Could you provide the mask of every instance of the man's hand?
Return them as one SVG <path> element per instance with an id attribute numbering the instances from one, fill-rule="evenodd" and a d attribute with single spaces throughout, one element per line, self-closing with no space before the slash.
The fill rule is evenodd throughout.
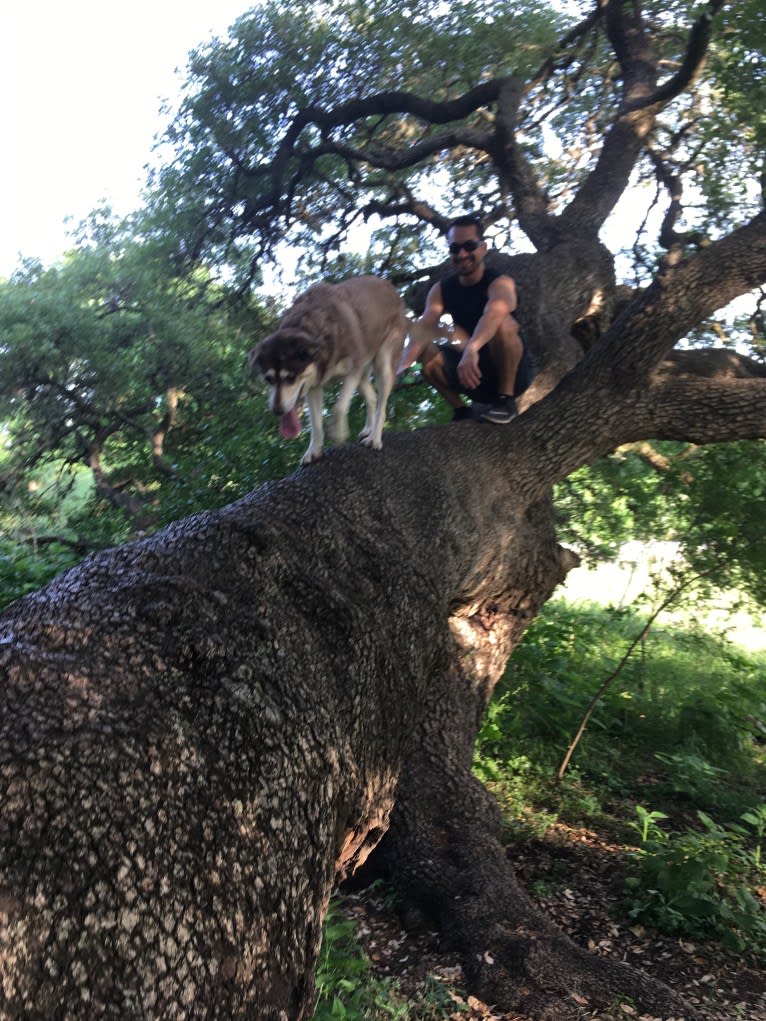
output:
<path id="1" fill-rule="evenodd" d="M 399 375 L 416 362 L 421 360 L 421 356 L 425 350 L 435 339 L 439 334 L 438 321 L 434 324 L 422 319 L 409 322 L 409 340 L 401 356 L 395 373 Z"/>
<path id="2" fill-rule="evenodd" d="M 462 385 L 468 390 L 472 390 L 479 386 L 481 379 L 481 373 L 479 367 L 479 351 L 468 344 L 464 350 L 463 354 L 457 368 L 458 377 Z"/>

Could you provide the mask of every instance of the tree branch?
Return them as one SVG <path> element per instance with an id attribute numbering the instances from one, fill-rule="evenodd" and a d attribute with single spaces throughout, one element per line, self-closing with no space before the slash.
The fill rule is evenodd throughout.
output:
<path id="1" fill-rule="evenodd" d="M 623 412 L 630 422 L 623 440 L 634 440 L 650 436 L 656 439 L 677 440 L 699 444 L 766 438 L 766 378 L 757 379 L 711 380 L 670 377 L 657 383 L 644 392 L 638 392 L 627 404 Z"/>
<path id="2" fill-rule="evenodd" d="M 557 239 L 556 220 L 548 214 L 549 202 L 519 144 L 516 137 L 516 119 L 523 92 L 516 81 L 508 80 L 500 90 L 495 125 L 496 140 L 493 149 L 493 156 L 500 180 L 502 191 L 510 190 L 521 227 L 538 249 L 546 249 Z"/>
<path id="3" fill-rule="evenodd" d="M 628 185 L 631 173 L 654 122 L 658 108 L 646 104 L 646 98 L 655 91 L 657 71 L 656 61 L 637 6 L 632 17 L 626 17 L 624 0 L 608 0 L 605 6 L 605 22 L 609 40 L 621 66 L 622 76 L 622 90 L 619 112 L 610 130 L 606 133 L 600 155 L 595 166 L 561 217 L 565 229 L 597 233 Z"/>
<path id="4" fill-rule="evenodd" d="M 629 389 L 647 379 L 650 372 L 693 327 L 736 298 L 752 290 L 766 281 L 766 211 L 762 211 L 748 223 L 659 275 L 652 284 L 623 309 L 588 357 L 595 362 L 605 359 L 607 349 L 609 366 L 603 360 L 602 367 L 621 390 Z"/>
<path id="5" fill-rule="evenodd" d="M 454 100 L 436 101 L 424 99 L 411 93 L 400 91 L 390 91 L 341 104 L 329 110 L 318 106 L 307 106 L 296 115 L 272 159 L 249 174 L 265 174 L 272 178 L 274 185 L 269 205 L 279 204 L 280 186 L 285 170 L 296 151 L 298 139 L 306 128 L 313 125 L 319 128 L 324 138 L 333 129 L 373 116 L 410 115 L 430 124 L 443 124 L 463 119 L 476 110 L 496 101 L 505 79 L 493 79 L 478 86 Z"/>
<path id="6" fill-rule="evenodd" d="M 458 128 L 423 140 L 405 149 L 367 149 L 326 142 L 309 153 L 308 158 L 312 162 L 324 155 L 338 155 L 351 160 L 366 163 L 376 168 L 394 171 L 410 168 L 445 150 L 461 146 L 487 152 L 492 152 L 491 138 L 488 133 L 482 132 L 467 128 Z"/>
<path id="7" fill-rule="evenodd" d="M 656 84 L 657 63 L 637 9 L 631 17 L 625 16 L 626 5 L 620 0 L 610 0 L 606 5 L 606 22 L 609 39 L 621 65 L 623 84 L 619 115 L 605 137 L 600 156 L 593 170 L 561 217 L 566 229 L 598 231 L 626 188 L 633 168 L 660 110 L 690 85 L 704 62 L 711 34 L 712 18 L 722 6 L 724 0 L 714 0 L 692 28 L 682 67 L 673 78 L 658 88 Z"/>
<path id="8" fill-rule="evenodd" d="M 549 80 L 556 71 L 570 65 L 573 60 L 571 52 L 571 47 L 579 48 L 582 42 L 592 31 L 603 15 L 601 7 L 596 5 L 584 19 L 561 38 L 553 54 L 547 58 L 536 73 L 532 77 L 526 91 L 543 84 Z M 558 55 L 566 54 L 564 60 Z"/>
<path id="9" fill-rule="evenodd" d="M 726 0 L 709 0 L 706 8 L 691 29 L 684 59 L 678 71 L 643 101 L 636 101 L 636 109 L 643 106 L 664 106 L 683 92 L 692 84 L 703 65 L 706 58 L 712 31 L 713 19 L 723 6 Z"/>

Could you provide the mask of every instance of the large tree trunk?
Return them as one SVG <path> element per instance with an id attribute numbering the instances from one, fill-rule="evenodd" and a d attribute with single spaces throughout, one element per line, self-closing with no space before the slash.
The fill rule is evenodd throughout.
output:
<path id="1" fill-rule="evenodd" d="M 497 811 L 470 773 L 471 749 L 486 703 L 514 645 L 574 560 L 556 544 L 549 501 L 552 482 L 624 441 L 658 436 L 706 440 L 763 436 L 766 379 L 728 365 L 699 377 L 688 364 L 654 369 L 709 303 L 722 259 L 737 267 L 743 249 L 760 273 L 766 260 L 761 216 L 639 294 L 568 377 L 509 426 L 497 429 L 471 422 L 389 436 L 381 453 L 347 447 L 221 511 L 189 518 L 145 540 L 98 555 L 11 608 L 0 622 L 0 1019 L 252 1019 L 298 1021 L 311 1009 L 322 919 L 332 887 L 367 857 L 394 820 L 383 854 L 404 896 L 422 901 L 463 952 L 467 975 L 491 1000 L 548 1017 L 568 1017 L 572 990 L 599 1005 L 626 995 L 653 1014 L 692 1015 L 669 990 L 634 972 L 594 959 L 562 937 L 518 889 L 498 837 Z M 529 295 L 522 324 L 535 351 L 549 351 L 534 398 L 543 396 L 579 356 L 568 327 L 595 305 L 611 303 L 609 264 L 599 246 L 563 244 L 538 259 L 513 264 Z M 729 271 L 730 290 L 750 286 L 750 275 Z"/>
<path id="2" fill-rule="evenodd" d="M 525 507 L 521 495 L 536 467 L 511 456 L 514 432 L 465 423 L 389 437 L 382 453 L 344 448 L 282 483 L 270 485 L 225 510 L 186 519 L 149 539 L 95 556 L 11 608 L 2 620 L 2 729 L 0 733 L 0 1018 L 301 1019 L 310 1011 L 322 919 L 333 884 L 363 860 L 385 832 L 396 802 L 396 822 L 389 851 L 408 893 L 425 899 L 472 962 L 484 955 L 471 977 L 501 1003 L 545 1002 L 557 1017 L 559 991 L 548 975 L 559 970 L 596 1000 L 627 993 L 656 1012 L 662 1001 L 678 1009 L 672 994 L 594 961 L 556 934 L 514 883 L 498 840 L 496 811 L 469 773 L 473 736 L 508 653 L 572 561 L 556 543 L 545 498 Z"/>

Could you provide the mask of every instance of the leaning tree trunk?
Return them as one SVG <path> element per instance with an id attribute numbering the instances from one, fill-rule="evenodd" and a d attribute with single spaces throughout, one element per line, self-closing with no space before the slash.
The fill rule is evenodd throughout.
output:
<path id="1" fill-rule="evenodd" d="M 484 958 L 470 977 L 499 1003 L 526 1004 L 530 996 L 560 1017 L 558 972 L 600 1003 L 626 993 L 656 1013 L 663 1002 L 679 1013 L 670 991 L 588 956 L 568 942 L 534 909 L 508 872 L 491 803 L 470 775 L 470 752 L 481 715 L 509 651 L 571 563 L 555 541 L 545 498 L 528 499 L 540 464 L 524 453 L 522 422 L 503 431 L 466 423 L 389 437 L 382 452 L 345 448 L 219 512 L 195 516 L 143 541 L 95 556 L 11 608 L 0 622 L 0 797 L 0 1019 L 252 1019 L 298 1021 L 310 1012 L 322 919 L 333 884 L 363 861 L 382 836 L 397 805 L 391 848 L 408 889 L 427 898 L 468 959 Z"/>

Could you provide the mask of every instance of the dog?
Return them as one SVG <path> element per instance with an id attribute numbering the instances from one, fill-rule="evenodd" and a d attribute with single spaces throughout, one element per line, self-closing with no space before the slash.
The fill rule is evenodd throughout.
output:
<path id="1" fill-rule="evenodd" d="M 323 420 L 324 388 L 332 379 L 343 378 L 341 391 L 332 413 L 331 435 L 334 443 L 344 443 L 348 436 L 348 410 L 353 393 L 359 389 L 366 403 L 366 422 L 360 438 L 366 446 L 380 450 L 387 405 L 408 327 L 404 303 L 392 284 L 380 278 L 370 275 L 350 278 L 338 283 L 316 283 L 300 296 L 281 319 L 276 330 L 249 352 L 250 371 L 261 375 L 269 386 L 269 409 L 280 417 L 280 432 L 284 438 L 294 438 L 301 432 L 300 411 L 304 396 L 308 405 L 311 442 L 300 463 L 307 464 L 321 457 L 324 442 Z M 377 393 L 371 382 L 371 375 L 375 378 Z"/>

